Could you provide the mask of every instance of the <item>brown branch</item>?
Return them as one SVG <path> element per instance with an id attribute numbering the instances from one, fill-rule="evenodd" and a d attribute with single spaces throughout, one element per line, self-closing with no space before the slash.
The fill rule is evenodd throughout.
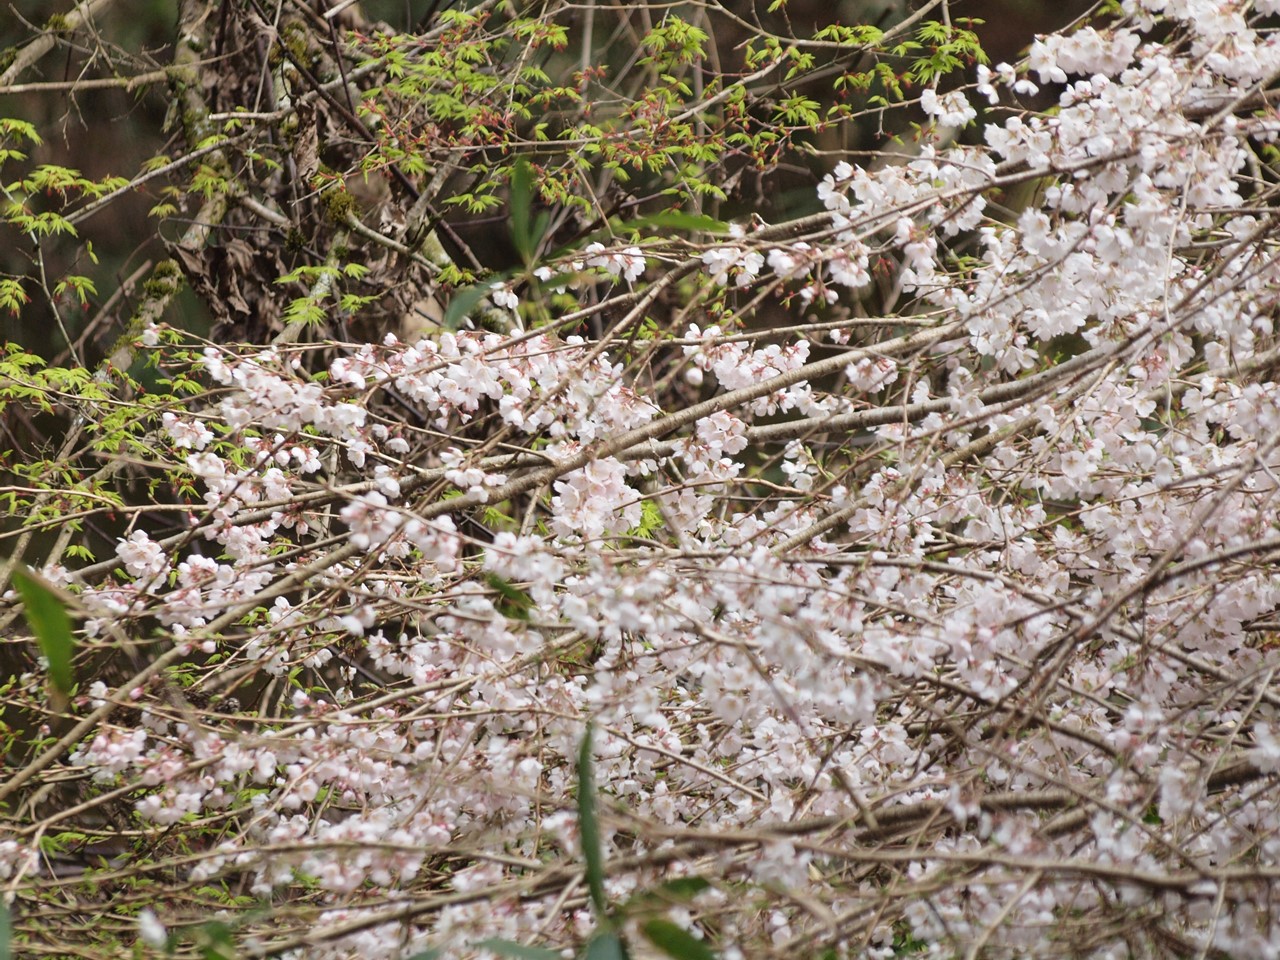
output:
<path id="1" fill-rule="evenodd" d="M 112 4 L 115 0 L 84 0 L 62 17 L 57 30 L 50 29 L 45 31 L 20 50 L 14 61 L 0 76 L 0 93 L 21 92 L 6 89 L 14 80 L 56 46 L 58 34 L 75 31 L 88 22 L 99 12 Z"/>
<path id="2" fill-rule="evenodd" d="M 168 80 L 170 76 L 170 70 L 166 68 L 132 76 L 102 78 L 80 79 L 72 81 L 56 81 L 16 84 L 0 87 L 0 96 L 29 93 L 60 92 L 76 93 L 87 90 L 108 89 L 122 89 L 128 92 L 143 86 Z"/>

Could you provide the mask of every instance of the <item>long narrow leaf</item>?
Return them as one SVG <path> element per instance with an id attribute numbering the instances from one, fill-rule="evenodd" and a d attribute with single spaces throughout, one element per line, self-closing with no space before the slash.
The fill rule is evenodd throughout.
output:
<path id="1" fill-rule="evenodd" d="M 70 694 L 74 686 L 72 663 L 74 644 L 70 619 L 64 603 L 52 586 L 30 571 L 20 567 L 14 570 L 13 579 L 24 605 L 24 615 L 48 663 L 49 678 L 55 692 L 63 699 Z"/>
<path id="2" fill-rule="evenodd" d="M 627 232 L 642 232 L 653 229 L 677 230 L 691 232 L 703 232 L 715 234 L 725 234 L 730 232 L 730 224 L 708 216 L 684 213 L 679 211 L 667 211 L 640 218 L 620 221 L 620 230 Z"/>
<path id="3" fill-rule="evenodd" d="M 509 205 L 510 215 L 510 229 L 513 242 L 525 265 L 530 265 L 538 238 L 533 236 L 530 223 L 533 189 L 533 178 L 532 171 L 527 159 L 521 157 L 516 160 L 511 172 Z"/>
<path id="4" fill-rule="evenodd" d="M 686 902 L 712 886 L 705 878 L 699 876 L 675 877 L 653 887 L 648 887 L 633 894 L 626 902 L 626 907 L 643 906 L 651 908 L 655 905 L 667 905 Z"/>
<path id="5" fill-rule="evenodd" d="M 446 329 L 457 330 L 471 311 L 480 304 L 492 288 L 489 284 L 478 284 L 458 289 L 454 292 L 450 300 L 443 319 L 442 324 Z"/>
<path id="6" fill-rule="evenodd" d="M 627 960 L 628 954 L 624 944 L 619 935 L 612 931 L 603 931 L 596 934 L 589 943 L 586 951 L 583 960 Z"/>
<path id="7" fill-rule="evenodd" d="M 607 902 L 604 887 L 604 860 L 601 836 L 596 810 L 596 801 L 592 762 L 593 725 L 589 722 L 583 737 L 578 757 L 578 806 L 580 835 L 586 867 L 586 875 L 590 896 L 597 916 L 602 922 L 607 916 Z"/>
<path id="8" fill-rule="evenodd" d="M 682 928 L 668 920 L 654 919 L 643 924 L 642 930 L 647 939 L 656 947 L 674 960 L 716 960 L 716 954 L 704 943 Z"/>

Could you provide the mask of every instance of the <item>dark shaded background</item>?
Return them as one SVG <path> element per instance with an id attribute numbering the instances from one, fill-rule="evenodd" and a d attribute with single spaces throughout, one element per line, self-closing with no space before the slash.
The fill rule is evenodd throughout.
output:
<path id="1" fill-rule="evenodd" d="M 90 178 L 134 175 L 149 157 L 182 149 L 180 144 L 167 145 L 177 130 L 163 130 L 169 103 L 163 84 L 130 93 L 117 89 L 71 92 L 28 92 L 0 97 L 0 115 L 33 122 L 45 140 L 31 155 L 30 161 L 72 167 Z M 98 293 L 86 309 L 74 302 L 62 303 L 63 320 L 88 363 L 97 361 L 133 312 L 128 296 L 109 299 L 149 261 L 166 256 L 148 212 L 161 198 L 150 188 L 118 200 L 81 226 L 82 239 L 93 244 L 99 263 L 80 261 L 81 243 L 53 238 L 45 242 L 46 268 L 51 283 L 66 273 L 82 273 L 94 279 Z M 18 83 L 71 81 L 79 77 L 105 76 L 103 50 L 124 51 L 135 58 L 137 72 L 169 64 L 178 4 L 172 0 L 121 0 L 98 17 L 95 37 L 82 31 L 19 78 Z M 953 2 L 950 15 L 985 19 L 977 29 L 992 62 L 1015 60 L 1035 34 L 1057 29 L 1090 7 L 1081 0 L 1052 4 L 1026 0 Z M 777 33 L 804 35 L 829 22 L 886 24 L 902 17 L 897 0 L 789 0 L 785 15 L 767 15 L 768 0 L 722 4 L 742 17 L 756 16 Z M 751 212 L 753 205 L 771 222 L 807 212 L 814 203 L 812 181 L 822 163 L 778 169 L 767 183 L 753 184 L 729 215 Z M 13 341 L 46 358 L 66 360 L 65 342 L 35 290 L 33 300 L 19 319 L 0 313 L 0 340 Z M 0 18 L 0 52 L 25 41 L 54 13 L 72 9 L 72 3 L 41 0 L 10 0 Z M 363 0 L 364 14 L 403 31 L 418 27 L 452 0 Z M 32 268 L 29 241 L 9 227 L 0 227 L 0 274 L 28 275 Z M 178 300 L 179 323 L 194 332 L 208 331 L 206 309 L 189 292 Z M 489 226 L 453 216 L 462 235 L 483 236 Z M 180 215 L 165 223 L 161 232 L 171 240 L 185 227 Z M 0 169 L 0 180 L 11 183 L 25 166 L 10 162 Z M 743 38 L 718 33 L 714 39 L 722 51 L 732 48 Z M 511 253 L 499 242 L 482 244 L 499 260 Z M 317 9 L 327 9 L 331 0 L 316 0 Z M 842 142 L 817 144 L 828 149 L 841 147 Z M 598 44 L 609 34 L 602 28 L 596 35 Z M 821 100 L 830 91 L 814 91 Z"/>

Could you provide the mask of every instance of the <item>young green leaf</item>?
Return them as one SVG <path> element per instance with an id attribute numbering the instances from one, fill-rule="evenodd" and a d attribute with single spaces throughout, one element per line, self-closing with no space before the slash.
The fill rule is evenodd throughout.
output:
<path id="1" fill-rule="evenodd" d="M 601 833 L 597 817 L 594 780 L 592 770 L 592 750 L 593 726 L 589 721 L 584 734 L 578 757 L 578 807 L 580 835 L 586 867 L 586 877 L 591 898 L 597 917 L 603 921 L 607 915 L 607 901 L 604 888 L 604 862 Z"/>
<path id="2" fill-rule="evenodd" d="M 544 212 L 535 220 L 531 220 L 532 205 L 535 193 L 533 172 L 527 158 L 521 157 L 516 160 L 511 173 L 509 206 L 510 214 L 510 230 L 515 247 L 525 265 L 531 267 L 539 244 L 549 222 L 549 216 Z"/>
<path id="3" fill-rule="evenodd" d="M 485 575 L 485 582 L 499 595 L 494 607 L 506 618 L 527 622 L 530 618 L 530 612 L 535 604 L 527 592 L 516 587 L 496 574 L 489 573 Z"/>
<path id="4" fill-rule="evenodd" d="M 455 330 L 460 328 L 463 321 L 468 315 L 484 298 L 492 288 L 490 284 L 481 284 L 459 289 L 455 291 L 448 304 L 442 324 L 446 329 Z"/>
<path id="5" fill-rule="evenodd" d="M 588 944 L 583 960 L 628 960 L 628 954 L 623 942 L 618 934 L 610 930 L 606 930 L 597 933 Z"/>
<path id="6" fill-rule="evenodd" d="M 51 584 L 27 569 L 20 567 L 14 570 L 13 579 L 24 605 L 24 615 L 48 663 L 49 677 L 55 693 L 55 699 L 64 702 L 74 687 L 72 664 L 74 646 L 70 618 L 67 613 L 65 604 Z"/>
<path id="7" fill-rule="evenodd" d="M 726 234 L 730 232 L 730 224 L 709 216 L 685 213 L 680 211 L 665 211 L 653 215 L 624 221 L 619 226 L 622 232 L 640 232 L 647 229 L 668 230 L 675 230 L 716 234 Z"/>
<path id="8" fill-rule="evenodd" d="M 674 960 L 716 960 L 716 954 L 704 943 L 682 928 L 670 921 L 661 919 L 654 919 L 643 924 L 642 930 L 646 938 L 656 947 Z"/>
<path id="9" fill-rule="evenodd" d="M 675 900 L 688 900 L 711 887 L 710 882 L 700 876 L 677 877 L 667 881 L 654 888 L 654 893 L 659 896 L 668 897 Z"/>
<path id="10" fill-rule="evenodd" d="M 644 905 L 651 907 L 656 904 L 670 904 L 687 902 L 700 893 L 710 888 L 711 884 L 705 879 L 699 876 L 690 876 L 671 879 L 656 886 L 643 889 L 632 895 L 627 902 L 627 906 Z"/>

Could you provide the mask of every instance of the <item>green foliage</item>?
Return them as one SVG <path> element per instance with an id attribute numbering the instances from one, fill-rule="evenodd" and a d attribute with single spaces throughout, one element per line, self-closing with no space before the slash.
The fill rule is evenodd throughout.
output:
<path id="1" fill-rule="evenodd" d="M 653 534 L 664 526 L 664 519 L 660 507 L 654 500 L 646 499 L 641 501 L 641 519 L 639 523 L 633 530 L 629 531 L 630 536 L 645 538 L 651 538 Z"/>
<path id="2" fill-rule="evenodd" d="M 322 323 L 327 317 L 325 305 L 331 299 L 336 300 L 340 308 L 347 312 L 354 312 L 378 298 L 341 292 L 340 285 L 343 280 L 358 280 L 370 271 L 364 264 L 348 263 L 341 266 L 327 265 L 302 265 L 278 278 L 275 282 L 281 284 L 304 282 L 308 285 L 308 293 L 290 301 L 284 313 L 285 322 L 299 322 L 309 327 Z"/>
<path id="3" fill-rule="evenodd" d="M 35 245 L 38 252 L 45 241 L 61 238 L 79 238 L 79 232 L 65 211 L 80 201 L 100 199 L 121 190 L 128 182 L 125 178 L 110 176 L 97 180 L 84 177 L 77 169 L 53 164 L 40 164 L 15 180 L 0 184 L 3 203 L 0 207 L 0 224 L 7 224 Z M 0 164 L 24 161 L 28 157 L 20 145 L 43 143 L 32 123 L 12 118 L 0 118 Z M 97 293 L 94 278 L 76 273 L 68 273 L 63 277 L 50 280 L 47 287 L 43 276 L 38 284 L 56 300 L 70 295 L 84 308 Z M 0 276 L 0 307 L 16 318 L 31 300 L 28 286 L 20 276 Z M 97 259 L 91 244 L 85 243 L 78 253 L 96 265 Z"/>
<path id="4" fill-rule="evenodd" d="M 641 47 L 649 53 L 638 62 L 649 64 L 662 71 L 669 71 L 677 67 L 700 61 L 706 57 L 705 45 L 709 38 L 705 31 L 674 15 L 669 15 L 642 39 Z"/>
<path id="5" fill-rule="evenodd" d="M 779 121 L 790 126 L 806 127 L 816 125 L 821 121 L 818 113 L 819 103 L 802 96 L 793 96 L 782 101 L 777 108 L 777 116 Z"/>
<path id="6" fill-rule="evenodd" d="M 893 952 L 896 957 L 910 956 L 925 952 L 930 948 L 928 943 L 915 937 L 909 925 L 903 922 L 898 922 L 894 927 Z"/>
<path id="7" fill-rule="evenodd" d="M 225 176 L 211 164 L 205 163 L 197 166 L 189 185 L 189 189 L 192 193 L 201 195 L 206 201 L 211 199 L 216 195 L 224 193 L 228 190 L 228 182 Z"/>
<path id="8" fill-rule="evenodd" d="M 487 283 L 482 285 L 468 286 L 456 291 L 450 299 L 443 320 L 443 325 L 446 329 L 455 330 L 460 328 L 463 322 L 480 304 L 492 289 Z"/>
<path id="9" fill-rule="evenodd" d="M 89 301 L 89 297 L 98 295 L 93 281 L 88 276 L 68 275 L 54 287 L 55 295 L 60 297 L 69 291 L 74 294 L 82 306 L 86 306 Z"/>
<path id="10" fill-rule="evenodd" d="M 628 954 L 619 934 L 611 930 L 600 930 L 590 939 L 583 960 L 627 960 Z"/>
<path id="11" fill-rule="evenodd" d="M 527 592 L 516 587 L 497 575 L 488 572 L 485 577 L 485 582 L 499 595 L 495 606 L 498 612 L 509 619 L 528 621 L 535 603 Z"/>
<path id="12" fill-rule="evenodd" d="M 72 692 L 75 686 L 72 664 L 75 643 L 65 603 L 58 595 L 54 587 L 32 572 L 22 566 L 13 571 L 13 580 L 24 605 L 24 615 L 48 664 L 48 673 L 56 698 L 63 702 Z"/>
<path id="13" fill-rule="evenodd" d="M 883 36 L 883 31 L 871 25 L 852 25 L 834 24 L 817 31 L 814 35 L 814 40 L 834 42 L 843 45 L 857 47 L 871 46 L 878 43 Z"/>
<path id="14" fill-rule="evenodd" d="M 513 242 L 526 268 L 531 268 L 549 222 L 549 214 L 545 211 L 540 212 L 536 219 L 531 219 L 531 210 L 534 194 L 532 169 L 527 159 L 520 156 L 513 165 L 510 184 L 510 228 Z"/>
<path id="15" fill-rule="evenodd" d="M 79 235 L 71 222 L 61 215 L 51 212 L 32 213 L 28 208 L 16 201 L 11 201 L 6 212 L 6 219 L 23 233 L 35 240 L 53 236 L 66 235 L 74 237 Z"/>
<path id="16" fill-rule="evenodd" d="M 0 136 L 7 141 L 11 138 L 20 142 L 24 141 L 37 146 L 43 143 L 43 141 L 34 125 L 30 122 L 15 118 L 8 118 L 0 117 Z"/>
<path id="17" fill-rule="evenodd" d="M 630 235 L 636 238 L 642 235 L 667 231 L 679 231 L 694 234 L 726 234 L 730 232 L 730 224 L 709 216 L 686 213 L 679 211 L 665 211 L 650 216 L 638 217 L 624 221 L 620 220 L 611 222 L 611 226 L 615 233 L 622 235 Z"/>
<path id="18" fill-rule="evenodd" d="M 716 954 L 704 943 L 682 928 L 668 920 L 654 919 L 644 923 L 641 928 L 647 939 L 656 947 L 674 960 L 716 960 Z"/>
<path id="19" fill-rule="evenodd" d="M 987 63 L 988 59 L 981 47 L 975 33 L 971 30 L 934 21 L 925 21 L 917 32 L 917 39 L 906 52 L 922 49 L 928 52 L 912 64 L 909 73 L 913 80 L 923 85 L 927 85 L 972 63 Z M 978 24 L 983 21 L 965 21 Z"/>
<path id="20" fill-rule="evenodd" d="M 98 401 L 107 399 L 108 394 L 104 385 L 94 380 L 91 372 L 82 368 L 46 368 L 44 359 L 25 351 L 17 344 L 9 343 L 0 348 L 0 411 L 10 400 L 33 404 L 45 412 L 53 412 L 55 402 Z"/>
<path id="21" fill-rule="evenodd" d="M 25 178 L 9 184 L 5 189 L 9 192 L 21 192 L 29 195 L 42 194 L 57 197 L 65 201 L 82 196 L 97 198 L 128 184 L 128 180 L 118 177 L 108 177 L 101 181 L 94 181 L 83 177 L 77 170 L 46 164 L 38 167 Z"/>
<path id="22" fill-rule="evenodd" d="M 195 928 L 193 935 L 193 944 L 202 960 L 236 960 L 238 953 L 235 943 L 234 930 L 226 924 L 219 921 L 208 921 Z"/>
<path id="23" fill-rule="evenodd" d="M 484 181 L 477 184 L 475 188 L 469 191 L 452 196 L 446 199 L 445 203 L 450 206 L 460 207 L 470 214 L 481 215 L 502 206 L 502 200 L 496 193 L 496 183 L 489 181 Z"/>
<path id="24" fill-rule="evenodd" d="M 21 310 L 22 306 L 30 302 L 30 297 L 25 291 L 19 279 L 0 277 L 0 308 L 7 309 L 12 316 L 17 316 Z"/>
<path id="25" fill-rule="evenodd" d="M 592 724 L 588 723 L 579 749 L 578 766 L 577 804 L 579 817 L 579 827 L 589 893 L 598 922 L 603 924 L 608 922 L 608 904 L 604 886 L 604 857 L 601 831 L 596 810 L 596 789 L 594 784 L 592 743 L 594 730 Z"/>

